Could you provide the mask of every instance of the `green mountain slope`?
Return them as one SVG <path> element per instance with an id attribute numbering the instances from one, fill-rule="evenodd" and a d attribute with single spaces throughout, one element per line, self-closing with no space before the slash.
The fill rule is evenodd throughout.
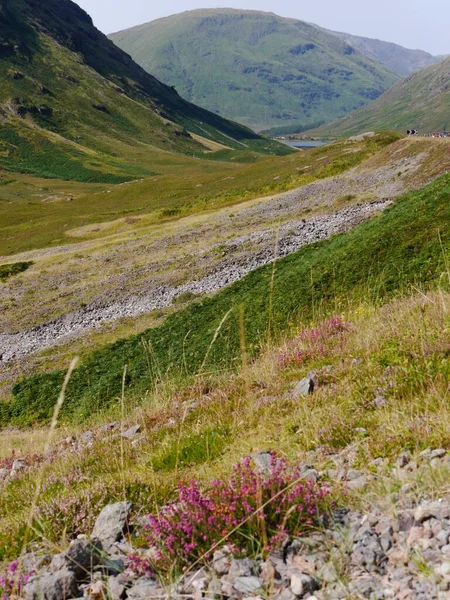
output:
<path id="1" fill-rule="evenodd" d="M 70 0 L 0 0 L 0 167 L 50 177 L 88 181 L 117 182 L 151 173 L 150 168 L 152 153 L 164 151 L 201 154 L 207 148 L 188 132 L 233 148 L 283 154 L 286 149 L 256 135 L 251 131 L 186 102 L 174 91 L 144 71 L 94 27 L 89 16 Z M 137 147 L 145 157 L 145 161 L 137 161 L 132 157 Z"/>
<path id="2" fill-rule="evenodd" d="M 402 77 L 408 76 L 418 71 L 433 65 L 441 61 L 445 57 L 439 56 L 434 56 L 429 53 L 419 49 L 415 50 L 406 48 L 397 44 L 376 39 L 363 37 L 341 32 L 337 32 L 326 30 L 325 31 L 340 38 L 364 55 L 382 64 L 391 71 Z"/>
<path id="3" fill-rule="evenodd" d="M 162 19 L 111 35 L 111 39 L 148 71 L 153 73 L 167 84 L 174 85 L 183 97 L 201 106 L 259 130 L 283 126 L 300 126 L 321 122 L 327 122 L 367 103 L 376 98 L 398 80 L 398 76 L 356 51 L 342 40 L 308 23 L 280 17 L 270 13 L 227 9 L 211 9 L 187 12 Z"/>
<path id="4" fill-rule="evenodd" d="M 444 61 L 417 73 L 395 86 L 375 101 L 366 107 L 352 113 L 337 121 L 314 130 L 314 134 L 325 136 L 333 136 L 348 135 L 362 132 L 370 129 L 377 130 L 391 129 L 401 131 L 411 128 L 417 129 L 421 133 L 431 133 L 435 131 L 442 131 L 450 128 L 450 57 Z"/>

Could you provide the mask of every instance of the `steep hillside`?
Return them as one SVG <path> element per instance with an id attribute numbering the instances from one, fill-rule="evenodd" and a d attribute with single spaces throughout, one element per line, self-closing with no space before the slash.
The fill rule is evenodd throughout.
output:
<path id="1" fill-rule="evenodd" d="M 442 62 L 413 75 L 394 87 L 368 106 L 352 113 L 334 123 L 323 126 L 313 131 L 314 135 L 329 136 L 349 135 L 366 131 L 370 129 L 377 130 L 391 129 L 403 132 L 409 128 L 418 129 L 419 133 L 429 133 L 446 130 L 450 127 L 450 57 Z"/>
<path id="2" fill-rule="evenodd" d="M 380 40 L 363 37 L 341 32 L 337 32 L 326 30 L 326 32 L 336 36 L 343 40 L 362 54 L 382 64 L 391 71 L 403 77 L 408 76 L 418 71 L 433 65 L 444 59 L 444 56 L 434 56 L 427 52 L 417 49 L 409 49 L 397 44 Z"/>
<path id="3" fill-rule="evenodd" d="M 206 150 L 199 137 L 195 140 L 188 132 L 233 148 L 258 150 L 268 153 L 283 153 L 286 149 L 256 136 L 253 132 L 190 104 L 179 97 L 177 93 L 144 71 L 94 27 L 89 16 L 70 0 L 3 0 L 0 6 L 0 116 L 2 123 L 0 134 L 0 167 L 51 177 L 57 176 L 65 179 L 118 182 L 152 173 L 144 166 L 151 166 L 152 153 L 159 151 L 200 153 Z M 134 161 L 130 156 L 131 148 L 145 150 L 145 161 Z"/>
<path id="4" fill-rule="evenodd" d="M 329 121 L 367 103 L 376 98 L 398 80 L 398 76 L 358 52 L 345 42 L 308 23 L 280 17 L 270 13 L 225 9 L 211 9 L 186 12 L 136 27 L 110 36 L 117 45 L 129 53 L 143 67 L 169 85 L 173 85 L 183 97 L 204 107 L 258 130 L 287 126 L 305 127 L 309 124 Z"/>

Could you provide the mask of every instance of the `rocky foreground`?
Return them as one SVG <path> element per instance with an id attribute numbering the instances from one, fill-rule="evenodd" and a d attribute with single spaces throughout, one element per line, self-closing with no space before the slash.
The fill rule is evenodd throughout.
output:
<path id="1" fill-rule="evenodd" d="M 29 575 L 20 595 L 29 600 L 57 600 L 73 598 L 132 600 L 182 598 L 220 598 L 234 600 L 275 598 L 280 600 L 311 599 L 322 600 L 367 598 L 373 600 L 394 599 L 429 600 L 450 598 L 450 498 L 415 497 L 416 485 L 432 473 L 446 479 L 450 472 L 450 456 L 444 449 L 426 450 L 414 459 L 407 453 L 399 455 L 394 465 L 381 457 L 363 469 L 351 468 L 356 447 L 349 447 L 343 452 L 325 457 L 328 468 L 319 468 L 324 458 L 320 449 L 310 453 L 300 468 L 306 481 L 329 481 L 331 486 L 342 486 L 348 507 L 355 506 L 355 497 L 366 498 L 371 509 L 367 511 L 341 506 L 323 520 L 323 527 L 303 537 L 285 540 L 281 548 L 265 557 L 235 557 L 226 545 L 218 547 L 207 564 L 195 564 L 178 578 L 174 572 L 170 578 L 149 574 L 140 577 L 133 568 L 137 557 L 148 558 L 155 550 L 138 547 L 144 519 L 135 517 L 131 503 L 123 502 L 106 506 L 98 517 L 91 536 L 80 536 L 63 552 L 53 555 L 43 550 L 27 554 L 20 559 L 23 571 Z M 268 455 L 264 453 L 253 457 L 262 470 L 270 469 Z M 386 490 L 385 497 L 372 493 L 378 483 Z M 386 507 L 387 497 L 392 505 Z"/>

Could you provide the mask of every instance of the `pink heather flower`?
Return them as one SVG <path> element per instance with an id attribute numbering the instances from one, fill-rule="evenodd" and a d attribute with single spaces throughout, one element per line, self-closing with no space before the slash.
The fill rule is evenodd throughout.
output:
<path id="1" fill-rule="evenodd" d="M 226 537 L 226 543 L 233 547 L 235 553 L 244 554 L 251 550 L 253 544 L 262 534 L 262 526 L 269 537 L 267 549 L 276 548 L 289 534 L 296 535 L 319 524 L 319 517 L 329 505 L 329 490 L 312 482 L 302 482 L 299 469 L 291 469 L 284 459 L 278 458 L 274 452 L 271 458 L 272 473 L 267 477 L 257 472 L 252 463 L 252 457 L 247 457 L 235 466 L 229 480 L 214 480 L 208 490 L 201 489 L 198 482 L 192 481 L 186 486 L 179 486 L 177 499 L 172 503 L 163 507 L 158 513 L 148 516 L 146 529 L 149 546 L 159 549 L 158 569 L 171 567 L 175 558 L 180 567 L 210 554 L 212 548 Z M 130 557 L 131 571 L 138 573 L 151 572 L 154 565 L 142 563 L 143 558 Z"/>

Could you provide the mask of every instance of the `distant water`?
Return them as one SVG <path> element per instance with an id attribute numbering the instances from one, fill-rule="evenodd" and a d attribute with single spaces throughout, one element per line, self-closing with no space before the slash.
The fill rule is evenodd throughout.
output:
<path id="1" fill-rule="evenodd" d="M 302 149 L 309 149 L 322 146 L 327 144 L 328 142 L 324 141 L 320 141 L 296 140 L 278 140 L 289 146 Z"/>

